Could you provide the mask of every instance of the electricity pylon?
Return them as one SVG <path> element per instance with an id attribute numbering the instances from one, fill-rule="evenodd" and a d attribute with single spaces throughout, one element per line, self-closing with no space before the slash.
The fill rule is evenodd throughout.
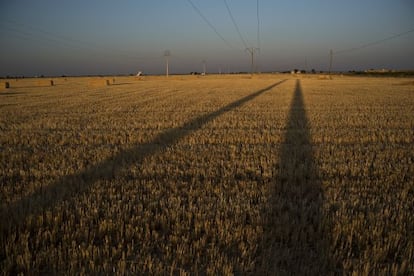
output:
<path id="1" fill-rule="evenodd" d="M 251 48 L 246 48 L 246 50 L 249 54 L 250 52 L 251 58 L 251 73 L 253 76 L 254 72 L 254 54 L 259 51 L 259 48 L 249 47 Z"/>
<path id="2" fill-rule="evenodd" d="M 164 56 L 166 60 L 166 77 L 170 76 L 169 75 L 169 58 L 171 55 L 170 51 L 168 50 L 167 49 L 164 53 Z"/>
<path id="3" fill-rule="evenodd" d="M 329 75 L 331 75 L 332 66 L 333 60 L 333 51 L 331 48 L 330 52 L 330 56 L 329 71 Z"/>
<path id="4" fill-rule="evenodd" d="M 204 60 L 202 61 L 203 65 L 203 75 L 206 75 L 206 60 Z"/>

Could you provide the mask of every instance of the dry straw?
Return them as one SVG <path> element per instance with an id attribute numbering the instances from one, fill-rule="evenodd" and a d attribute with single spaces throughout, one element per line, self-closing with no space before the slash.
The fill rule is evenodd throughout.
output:
<path id="1" fill-rule="evenodd" d="M 92 86 L 98 87 L 101 86 L 107 86 L 111 85 L 111 84 L 110 80 L 106 79 L 96 79 L 94 78 L 89 80 L 89 85 Z"/>
<path id="2" fill-rule="evenodd" d="M 54 86 L 54 81 L 52 80 L 38 80 L 37 83 L 38 86 Z"/>

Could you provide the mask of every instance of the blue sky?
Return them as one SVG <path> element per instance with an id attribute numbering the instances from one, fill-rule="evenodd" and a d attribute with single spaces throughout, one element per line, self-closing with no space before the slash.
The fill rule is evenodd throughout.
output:
<path id="1" fill-rule="evenodd" d="M 205 59 L 208 72 L 250 71 L 250 59 L 233 23 L 223 0 L 191 0 L 212 26 L 209 26 L 187 0 L 133 0 L 113 1 L 105 0 L 0 0 L 0 75 L 42 75 L 122 74 L 140 71 L 151 74 L 163 73 L 165 65 L 163 54 L 166 49 L 170 50 L 170 72 L 175 73 L 185 73 L 193 71 L 202 71 Z M 249 47 L 260 47 L 260 53 L 257 57 L 258 68 L 262 71 L 281 71 L 297 68 L 323 70 L 328 70 L 330 48 L 335 52 L 355 48 L 414 29 L 414 0 L 299 0 L 293 1 L 259 0 L 260 41 L 258 41 L 257 0 L 226 0 L 243 38 Z M 402 36 L 360 49 L 334 55 L 333 70 L 357 70 L 373 68 L 414 69 L 414 31 Z"/>

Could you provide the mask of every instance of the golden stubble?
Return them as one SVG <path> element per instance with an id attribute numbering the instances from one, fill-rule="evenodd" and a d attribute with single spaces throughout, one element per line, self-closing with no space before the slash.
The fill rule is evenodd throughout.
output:
<path id="1" fill-rule="evenodd" d="M 4 273 L 135 274 L 290 274 L 294 273 L 401 274 L 413 272 L 413 192 L 414 158 L 413 154 L 414 96 L 411 85 L 397 85 L 403 81 L 395 79 L 335 77 L 331 80 L 301 75 L 300 81 L 285 75 L 223 76 L 196 76 L 81 78 L 54 78 L 52 87 L 34 80 L 10 80 L 11 87 L 1 92 L 0 143 L 1 211 L 1 268 Z"/>

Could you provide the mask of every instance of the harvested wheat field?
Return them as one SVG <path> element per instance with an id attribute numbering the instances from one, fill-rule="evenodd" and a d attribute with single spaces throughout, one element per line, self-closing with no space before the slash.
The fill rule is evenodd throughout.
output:
<path id="1" fill-rule="evenodd" d="M 224 76 L 196 76 L 91 78 L 58 78 L 40 83 L 36 80 L 9 80 L 10 88 L 0 88 L 0 166 L 1 200 L 0 253 L 2 274 L 109 274 L 252 275 L 413 274 L 414 270 L 414 89 L 411 79 L 346 77 L 335 76 L 332 80 L 311 76 L 293 77 L 289 75 Z"/>

